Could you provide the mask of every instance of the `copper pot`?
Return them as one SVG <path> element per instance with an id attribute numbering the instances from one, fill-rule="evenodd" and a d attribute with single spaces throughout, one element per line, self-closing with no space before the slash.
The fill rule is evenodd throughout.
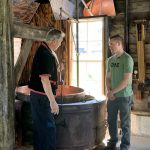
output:
<path id="1" fill-rule="evenodd" d="M 58 103 L 70 103 L 74 102 L 85 101 L 85 93 L 83 89 L 81 88 L 76 87 L 67 85 L 59 85 L 56 93 L 56 99 Z M 19 86 L 21 87 L 17 87 L 16 90 L 16 95 L 17 99 L 28 101 L 30 98 L 29 99 L 30 93 L 30 88 L 29 90 L 28 86 Z M 88 97 L 89 101 L 91 98 L 89 99 Z M 86 100 L 87 102 L 87 97 Z"/>
<path id="2" fill-rule="evenodd" d="M 94 0 L 96 1 L 91 2 L 93 1 L 89 1 L 87 4 L 87 5 L 90 9 L 93 15 L 96 16 L 104 15 L 111 16 L 115 16 L 116 12 L 115 14 L 115 9 L 114 5 L 113 0 Z M 84 16 L 90 16 L 90 15 L 86 8 L 84 8 L 83 13 Z"/>

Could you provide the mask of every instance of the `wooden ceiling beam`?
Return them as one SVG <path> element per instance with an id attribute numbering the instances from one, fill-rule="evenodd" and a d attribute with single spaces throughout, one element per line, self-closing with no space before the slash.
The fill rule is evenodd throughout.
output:
<path id="1" fill-rule="evenodd" d="M 38 27 L 30 25 L 20 23 L 16 22 L 14 22 L 13 27 L 13 36 L 19 38 L 34 40 L 39 41 L 45 41 L 45 37 L 46 37 L 48 31 L 54 27 L 49 28 L 51 27 L 48 28 Z"/>

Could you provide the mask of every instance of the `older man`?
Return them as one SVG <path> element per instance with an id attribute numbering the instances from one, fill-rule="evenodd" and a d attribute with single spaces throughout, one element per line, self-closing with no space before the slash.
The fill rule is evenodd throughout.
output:
<path id="1" fill-rule="evenodd" d="M 58 114 L 59 112 L 59 108 L 57 102 L 55 101 L 55 97 L 57 86 L 57 81 L 58 79 L 57 74 L 59 63 L 56 55 L 55 52 L 60 45 L 65 35 L 64 33 L 58 30 L 54 29 L 50 31 L 49 31 L 46 38 L 46 42 L 43 42 L 37 50 L 35 55 L 33 61 L 29 86 L 31 90 L 30 98 L 31 102 L 32 115 L 33 119 L 34 141 L 34 150 L 56 150 L 56 128 L 54 119 L 53 114 Z"/>

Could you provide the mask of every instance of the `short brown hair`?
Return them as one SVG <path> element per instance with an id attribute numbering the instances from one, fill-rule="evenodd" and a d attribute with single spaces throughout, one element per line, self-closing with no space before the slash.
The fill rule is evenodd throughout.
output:
<path id="1" fill-rule="evenodd" d="M 118 34 L 112 36 L 111 35 L 110 40 L 120 41 L 122 44 L 123 46 L 124 44 L 124 39 Z"/>

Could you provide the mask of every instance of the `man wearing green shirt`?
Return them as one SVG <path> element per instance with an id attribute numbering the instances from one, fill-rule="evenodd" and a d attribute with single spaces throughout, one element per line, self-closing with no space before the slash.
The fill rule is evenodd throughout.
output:
<path id="1" fill-rule="evenodd" d="M 129 150 L 130 144 L 130 119 L 131 105 L 133 101 L 132 81 L 133 63 L 134 65 L 133 60 L 130 55 L 125 52 L 123 48 L 123 38 L 119 35 L 115 35 L 110 38 L 110 42 L 109 44 L 112 55 L 109 59 L 108 57 L 107 72 L 106 79 L 107 95 L 108 99 L 107 104 L 108 120 L 110 139 L 107 145 L 106 149 L 111 150 L 116 149 L 116 145 L 118 141 L 118 112 L 120 113 L 120 118 L 121 124 L 120 124 L 122 131 L 122 135 L 120 147 L 120 150 Z"/>

